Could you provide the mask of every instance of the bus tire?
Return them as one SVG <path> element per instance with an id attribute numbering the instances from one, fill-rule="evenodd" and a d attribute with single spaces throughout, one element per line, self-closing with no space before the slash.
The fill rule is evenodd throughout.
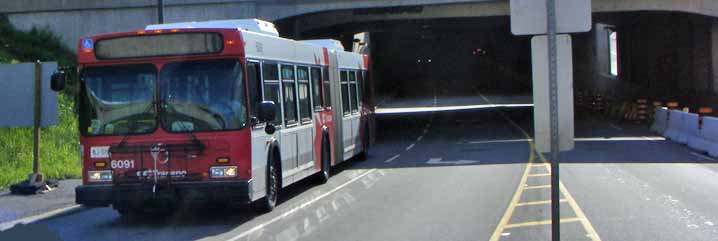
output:
<path id="1" fill-rule="evenodd" d="M 318 174 L 318 181 L 322 184 L 327 183 L 331 175 L 331 158 L 329 152 L 329 146 L 326 140 L 328 139 L 324 138 L 323 138 L 321 150 L 321 170 Z"/>
<path id="2" fill-rule="evenodd" d="M 276 151 L 272 151 L 271 155 L 267 164 L 266 183 L 265 190 L 266 192 L 265 197 L 259 200 L 258 201 L 255 206 L 255 210 L 264 213 L 271 212 L 275 208 L 278 198 L 279 191 L 281 188 L 281 179 L 280 170 L 278 166 L 277 158 L 280 158 L 276 155 Z"/>

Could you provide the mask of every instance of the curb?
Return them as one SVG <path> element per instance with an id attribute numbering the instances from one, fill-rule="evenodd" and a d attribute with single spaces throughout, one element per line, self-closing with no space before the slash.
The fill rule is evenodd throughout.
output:
<path id="1" fill-rule="evenodd" d="M 9 221 L 4 223 L 0 223 L 0 232 L 10 229 L 19 224 L 29 224 L 47 219 L 58 216 L 71 214 L 86 210 L 88 208 L 78 204 L 70 206 L 49 211 L 39 214 L 27 217 L 12 221 Z"/>

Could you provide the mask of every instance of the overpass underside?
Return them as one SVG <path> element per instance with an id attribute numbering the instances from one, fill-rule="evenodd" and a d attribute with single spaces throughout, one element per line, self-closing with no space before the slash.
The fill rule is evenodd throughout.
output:
<path id="1" fill-rule="evenodd" d="M 351 49 L 354 32 L 370 32 L 370 49 L 377 95 L 398 98 L 429 97 L 433 95 L 470 95 L 478 92 L 502 95 L 525 95 L 531 93 L 531 59 L 530 37 L 511 35 L 509 16 L 492 16 L 392 19 L 351 22 L 327 26 L 324 21 L 321 28 L 312 28 L 313 20 L 326 18 L 331 12 L 288 18 L 279 22 L 280 31 L 289 37 L 309 38 L 330 37 L 342 39 L 346 47 Z M 718 108 L 718 18 L 690 13 L 658 11 L 637 11 L 593 13 L 593 29 L 588 33 L 573 34 L 574 93 L 588 99 L 598 95 L 609 101 L 632 101 L 643 98 L 653 101 L 678 101 L 681 107 L 689 107 L 693 110 L 700 107 Z M 417 9 L 406 8 L 397 10 L 385 9 L 384 16 L 392 16 L 392 11 L 402 15 L 408 15 Z M 369 14 L 363 11 L 354 14 Z"/>

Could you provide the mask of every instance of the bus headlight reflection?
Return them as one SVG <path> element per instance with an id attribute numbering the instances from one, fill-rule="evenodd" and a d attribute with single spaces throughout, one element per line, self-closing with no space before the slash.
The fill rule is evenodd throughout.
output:
<path id="1" fill-rule="evenodd" d="M 91 182 L 108 182 L 112 181 L 112 171 L 110 170 L 106 170 L 102 171 L 88 171 L 88 181 Z"/>
<path id="2" fill-rule="evenodd" d="M 212 178 L 223 178 L 236 177 L 237 175 L 237 167 L 235 166 L 216 166 L 210 168 L 210 174 Z"/>

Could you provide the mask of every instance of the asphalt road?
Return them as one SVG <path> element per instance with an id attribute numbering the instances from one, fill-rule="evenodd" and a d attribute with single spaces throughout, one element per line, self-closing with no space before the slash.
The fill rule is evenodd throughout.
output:
<path id="1" fill-rule="evenodd" d="M 549 168 L 543 155 L 531 151 L 532 144 L 525 133 L 531 133 L 531 108 L 524 106 L 496 107 L 495 103 L 522 103 L 521 98 L 504 99 L 488 96 L 483 104 L 461 98 L 442 98 L 406 101 L 404 105 L 423 107 L 406 113 L 388 113 L 380 116 L 378 142 L 365 162 L 346 162 L 335 169 L 335 174 L 327 184 L 319 185 L 309 180 L 291 186 L 283 191 L 279 205 L 272 213 L 260 214 L 241 208 L 206 207 L 202 208 L 181 208 L 171 217 L 124 221 L 110 208 L 94 208 L 37 222 L 31 226 L 46 228 L 64 240 L 425 240 L 550 240 L 550 227 L 545 220 L 550 220 L 549 199 Z M 562 240 L 718 240 L 718 162 L 680 145 L 652 136 L 644 126 L 597 121 L 581 120 L 577 122 L 576 150 L 562 154 L 561 181 Z M 469 103 L 474 107 L 431 109 Z"/>

